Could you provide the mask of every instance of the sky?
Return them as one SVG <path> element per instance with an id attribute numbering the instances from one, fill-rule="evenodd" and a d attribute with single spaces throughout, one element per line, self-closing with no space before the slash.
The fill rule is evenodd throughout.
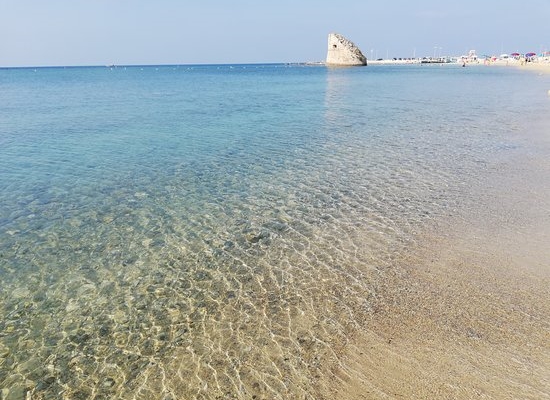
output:
<path id="1" fill-rule="evenodd" d="M 340 33 L 355 43 L 368 58 L 461 55 L 472 49 L 479 55 L 497 55 L 504 53 L 550 50 L 550 0 L 470 0 L 452 1 L 430 0 L 136 0 L 0 0 L 0 67 L 21 66 L 88 65 L 255 63 L 323 61 L 326 56 L 328 33 Z"/>

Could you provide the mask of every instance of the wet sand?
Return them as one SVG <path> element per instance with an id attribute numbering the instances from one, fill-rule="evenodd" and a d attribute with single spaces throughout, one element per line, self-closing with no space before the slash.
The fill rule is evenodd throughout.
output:
<path id="1" fill-rule="evenodd" d="M 419 237 L 414 249 L 383 274 L 374 311 L 362 330 L 351 339 L 341 357 L 341 364 L 333 367 L 332 386 L 325 398 L 346 399 L 472 399 L 550 399 L 550 245 L 550 175 L 549 140 L 542 135 L 536 148 L 495 164 L 479 187 L 472 187 L 473 201 L 444 221 L 437 222 Z"/>

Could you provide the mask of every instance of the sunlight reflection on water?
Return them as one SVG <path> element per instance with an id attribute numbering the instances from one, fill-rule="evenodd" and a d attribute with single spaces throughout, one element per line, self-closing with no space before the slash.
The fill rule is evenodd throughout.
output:
<path id="1" fill-rule="evenodd" d="M 35 398 L 160 398 L 317 398 L 316 381 L 329 373 L 349 335 L 366 321 L 384 269 L 391 268 L 395 255 L 404 252 L 425 223 L 452 213 L 493 157 L 517 146 L 507 135 L 520 125 L 517 102 L 503 103 L 488 90 L 507 72 L 457 77 L 458 71 L 384 68 L 328 70 L 322 67 L 248 66 L 247 72 L 214 68 L 107 71 L 102 69 L 43 70 L 44 77 L 27 77 L 24 71 L 0 71 L 13 77 L 2 98 L 13 98 L 12 113 L 0 122 L 3 131 L 0 233 L 0 313 L 0 381 L 8 399 L 29 393 Z M 522 86 L 524 76 L 509 75 L 512 85 Z M 475 99 L 466 89 L 481 88 Z"/>

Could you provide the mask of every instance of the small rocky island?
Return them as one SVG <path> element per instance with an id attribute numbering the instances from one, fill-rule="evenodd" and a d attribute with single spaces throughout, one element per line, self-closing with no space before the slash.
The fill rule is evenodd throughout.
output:
<path id="1" fill-rule="evenodd" d="M 328 48 L 326 61 L 326 65 L 331 66 L 367 66 L 367 60 L 358 47 L 352 42 L 340 34 L 336 33 L 330 33 L 328 37 Z"/>

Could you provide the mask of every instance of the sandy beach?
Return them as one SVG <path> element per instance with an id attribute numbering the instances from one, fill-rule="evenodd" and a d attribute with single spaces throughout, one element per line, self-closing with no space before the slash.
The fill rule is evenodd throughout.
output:
<path id="1" fill-rule="evenodd" d="M 546 58 L 542 58 L 533 62 L 529 62 L 525 63 L 515 59 L 504 59 L 493 61 L 487 64 L 483 64 L 483 61 L 479 61 L 481 65 L 492 66 L 502 66 L 519 68 L 526 71 L 530 71 L 547 74 L 550 73 L 550 59 Z"/>
<path id="2" fill-rule="evenodd" d="M 417 243 L 405 257 L 396 260 L 393 268 L 386 271 L 372 318 L 365 323 L 364 329 L 351 339 L 342 356 L 342 363 L 333 369 L 332 386 L 325 398 L 348 399 L 550 399 L 550 210 L 550 179 L 549 138 L 544 136 L 543 126 L 532 127 L 542 134 L 536 139 L 540 151 L 520 154 L 494 165 L 485 183 L 472 189 L 477 195 L 478 204 L 467 204 L 444 222 L 437 222 L 419 236 Z"/>
<path id="3" fill-rule="evenodd" d="M 522 69 L 535 71 L 541 73 L 550 74 L 550 62 L 540 62 L 536 63 L 528 63 L 520 66 Z"/>

